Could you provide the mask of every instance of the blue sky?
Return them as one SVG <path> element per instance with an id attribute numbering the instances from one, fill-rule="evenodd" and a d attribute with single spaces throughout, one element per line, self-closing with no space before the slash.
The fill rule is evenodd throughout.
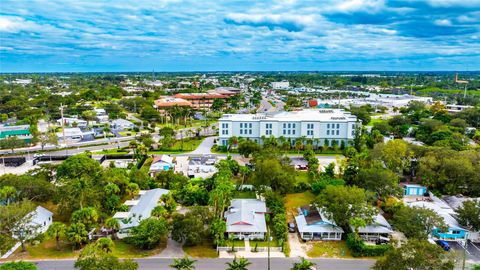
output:
<path id="1" fill-rule="evenodd" d="M 317 0 L 313 1 L 279 0 L 248 1 L 232 0 L 227 1 L 185 0 L 118 1 L 82 0 L 2 0 L 0 6 L 0 72 L 61 71 L 155 71 L 283 70 L 480 70 L 480 0 Z"/>

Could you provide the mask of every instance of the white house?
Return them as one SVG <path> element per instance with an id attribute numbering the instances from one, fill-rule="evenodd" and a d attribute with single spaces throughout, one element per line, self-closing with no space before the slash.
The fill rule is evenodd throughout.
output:
<path id="1" fill-rule="evenodd" d="M 61 132 L 57 132 L 57 135 L 58 139 L 63 140 L 64 136 L 66 140 L 80 140 L 85 138 L 86 137 L 91 136 L 93 139 L 94 133 L 95 135 L 94 131 L 83 131 L 79 128 L 78 127 L 74 128 L 63 128 L 65 129 Z"/>
<path id="2" fill-rule="evenodd" d="M 265 214 L 267 210 L 265 202 L 255 199 L 233 199 L 229 208 L 224 214 L 226 221 L 228 235 L 238 239 L 264 239 L 267 228 L 265 218 Z"/>
<path id="3" fill-rule="evenodd" d="M 295 219 L 300 236 L 303 240 L 341 240 L 342 234 L 344 233 L 343 229 L 335 224 L 335 222 L 327 218 L 324 212 L 320 209 L 315 207 L 311 207 L 307 206 L 298 209 L 298 214 Z"/>
<path id="4" fill-rule="evenodd" d="M 174 165 L 173 161 L 173 157 L 172 157 L 168 155 L 159 155 L 161 156 L 156 156 L 154 157 L 151 165 L 149 171 L 149 173 L 151 177 L 155 177 L 155 175 L 161 171 L 165 171 L 168 170 L 173 169 Z"/>
<path id="5" fill-rule="evenodd" d="M 63 124 L 66 126 L 72 126 L 76 125 L 77 127 L 82 128 L 87 127 L 87 121 L 76 117 L 67 118 L 69 117 L 64 117 L 63 120 Z M 62 124 L 62 118 L 61 118 L 56 121 L 60 124 L 61 126 Z"/>
<path id="6" fill-rule="evenodd" d="M 151 215 L 151 211 L 158 205 L 160 205 L 159 201 L 162 195 L 168 194 L 169 190 L 157 188 L 150 190 L 141 190 L 136 198 L 127 201 L 123 204 L 128 206 L 129 210 L 126 212 L 118 212 L 112 217 L 119 221 L 120 226 L 119 235 L 118 233 L 119 238 L 127 237 L 129 232 L 131 228 L 138 226 L 141 220 L 149 218 Z"/>
<path id="7" fill-rule="evenodd" d="M 305 110 L 288 112 L 280 112 L 272 114 L 225 114 L 219 121 L 219 145 L 227 145 L 229 138 L 233 136 L 247 138 L 262 144 L 261 137 L 283 137 L 291 140 L 293 145 L 295 140 L 303 136 L 308 139 L 315 139 L 320 146 L 327 143 L 329 147 L 336 143 L 339 147 L 342 142 L 346 144 L 354 139 L 355 135 L 356 129 L 360 124 L 355 116 L 350 113 L 340 109 L 309 109 Z"/>
<path id="8" fill-rule="evenodd" d="M 112 120 L 110 125 L 112 129 L 119 130 L 131 129 L 135 127 L 135 125 L 130 121 L 123 119 L 114 119 L 116 120 Z"/>
<path id="9" fill-rule="evenodd" d="M 358 233 L 361 238 L 366 241 L 370 242 L 374 242 L 378 240 L 386 241 L 390 241 L 390 236 L 393 232 L 392 228 L 385 218 L 381 214 L 377 214 L 374 218 L 374 220 L 371 224 L 367 224 L 366 226 L 358 228 Z M 351 226 L 353 232 L 355 227 Z"/>
<path id="10" fill-rule="evenodd" d="M 41 206 L 37 206 L 35 210 L 26 215 L 25 218 L 29 220 L 25 227 L 29 230 L 26 232 L 27 236 L 26 239 L 30 239 L 35 237 L 41 234 L 46 232 L 53 221 L 52 219 L 53 213 Z M 17 238 L 16 235 L 13 235 L 14 238 Z"/>
<path id="11" fill-rule="evenodd" d="M 109 118 L 107 113 L 106 113 L 105 109 L 99 108 L 97 108 L 93 110 L 96 114 L 96 118 L 99 123 L 104 123 L 108 122 Z"/>

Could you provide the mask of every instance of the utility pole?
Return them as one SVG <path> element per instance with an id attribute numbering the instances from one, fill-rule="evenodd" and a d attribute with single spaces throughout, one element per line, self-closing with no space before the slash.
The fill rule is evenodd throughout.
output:
<path id="1" fill-rule="evenodd" d="M 464 248 L 463 257 L 462 270 L 465 270 L 466 258 L 466 250 L 468 246 L 468 232 L 466 232 L 465 235 L 465 241 Z"/>
<path id="2" fill-rule="evenodd" d="M 63 102 L 60 107 L 62 127 L 63 142 L 65 146 L 66 151 L 66 155 L 68 155 L 68 150 L 65 134 L 65 128 L 64 111 Z"/>
<path id="3" fill-rule="evenodd" d="M 267 234 L 268 240 L 267 238 L 268 242 L 267 240 L 268 246 L 268 265 L 267 269 L 270 270 L 270 230 L 268 229 L 268 225 L 267 228 Z"/>

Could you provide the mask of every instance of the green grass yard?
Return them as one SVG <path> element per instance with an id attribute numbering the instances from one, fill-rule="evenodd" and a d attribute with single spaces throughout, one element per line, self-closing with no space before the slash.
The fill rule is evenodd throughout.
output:
<path id="1" fill-rule="evenodd" d="M 287 218 L 289 221 L 293 221 L 293 219 L 297 212 L 297 208 L 307 205 L 311 204 L 314 200 L 315 199 L 315 195 L 309 191 L 305 191 L 307 192 L 299 193 L 287 194 L 286 197 L 285 201 L 285 205 L 287 213 Z"/>
<path id="2" fill-rule="evenodd" d="M 347 247 L 345 241 L 319 241 L 317 242 L 312 242 L 308 243 L 309 247 L 307 254 L 310 257 L 315 258 L 319 257 L 340 258 L 352 258 L 350 251 Z M 343 250 L 343 255 L 342 253 Z"/>
<path id="3" fill-rule="evenodd" d="M 218 254 L 216 250 L 213 246 L 212 242 L 206 241 L 205 242 L 199 245 L 193 246 L 183 246 L 183 250 L 187 255 L 192 257 L 195 258 L 217 258 Z"/>

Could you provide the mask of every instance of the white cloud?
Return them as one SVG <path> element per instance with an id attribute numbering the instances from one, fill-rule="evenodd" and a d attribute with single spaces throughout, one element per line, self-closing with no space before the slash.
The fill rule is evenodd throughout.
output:
<path id="1" fill-rule="evenodd" d="M 434 21 L 434 24 L 440 26 L 452 26 L 452 22 L 448 19 L 438 19 Z"/>
<path id="2" fill-rule="evenodd" d="M 341 1 L 337 4 L 333 6 L 332 11 L 334 11 L 346 13 L 356 12 L 361 11 L 371 13 L 375 13 L 379 11 L 384 8 L 385 8 L 385 1 L 383 0 L 349 0 L 345 1 Z"/>
<path id="3" fill-rule="evenodd" d="M 41 26 L 31 21 L 27 21 L 23 18 L 22 17 L 10 16 L 0 16 L 0 32 L 17 33 L 21 31 L 37 31 L 41 29 Z"/>
<path id="4" fill-rule="evenodd" d="M 427 3 L 435 7 L 480 7 L 480 0 L 427 0 Z"/>

